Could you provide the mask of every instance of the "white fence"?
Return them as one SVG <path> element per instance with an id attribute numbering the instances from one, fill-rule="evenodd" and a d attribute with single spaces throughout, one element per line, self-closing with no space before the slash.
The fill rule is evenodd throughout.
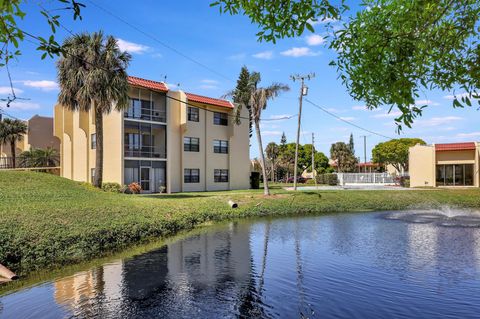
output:
<path id="1" fill-rule="evenodd" d="M 338 180 L 340 185 L 353 184 L 382 184 L 387 185 L 391 184 L 391 185 L 395 184 L 394 176 L 393 176 L 388 173 L 337 173 Z"/>

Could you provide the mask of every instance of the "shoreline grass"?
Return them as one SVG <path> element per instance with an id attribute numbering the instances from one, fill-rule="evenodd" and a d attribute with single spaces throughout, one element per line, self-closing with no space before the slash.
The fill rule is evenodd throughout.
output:
<path id="1" fill-rule="evenodd" d="M 202 225 L 238 218 L 261 216 L 287 216 L 343 212 L 397 210 L 416 208 L 436 208 L 446 205 L 454 207 L 480 208 L 480 189 L 468 189 L 361 191 L 323 190 L 292 193 L 285 191 L 278 186 L 273 187 L 271 197 L 265 198 L 260 190 L 229 191 L 205 193 L 184 193 L 168 195 L 129 195 L 108 193 L 62 178 L 44 173 L 24 172 L 0 172 L 0 262 L 23 276 L 32 272 L 88 261 L 139 244 L 156 239 L 165 238 Z M 232 209 L 227 205 L 228 198 L 238 202 L 240 208 Z"/>

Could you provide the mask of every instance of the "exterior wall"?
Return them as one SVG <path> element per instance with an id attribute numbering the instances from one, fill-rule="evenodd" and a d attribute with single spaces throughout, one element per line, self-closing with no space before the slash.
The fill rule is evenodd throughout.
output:
<path id="1" fill-rule="evenodd" d="M 168 92 L 168 95 L 174 99 L 167 98 L 167 180 L 167 192 L 179 192 L 183 191 L 183 131 L 185 130 L 186 122 L 186 108 L 185 103 L 178 102 L 177 100 L 186 101 L 186 95 L 182 92 Z"/>
<path id="2" fill-rule="evenodd" d="M 230 139 L 230 150 L 229 155 L 231 172 L 230 175 L 230 189 L 234 190 L 237 189 L 250 189 L 250 173 L 251 169 L 249 147 L 250 149 L 249 128 L 249 121 L 243 118 L 240 125 L 234 125 L 232 121 L 231 121 L 233 128 L 233 134 Z M 249 114 L 247 108 L 242 108 L 241 115 L 244 118 L 248 118 Z"/>
<path id="3" fill-rule="evenodd" d="M 425 145 L 417 145 L 409 148 L 409 165 L 410 183 L 410 187 L 435 187 L 435 148 L 431 146 Z"/>

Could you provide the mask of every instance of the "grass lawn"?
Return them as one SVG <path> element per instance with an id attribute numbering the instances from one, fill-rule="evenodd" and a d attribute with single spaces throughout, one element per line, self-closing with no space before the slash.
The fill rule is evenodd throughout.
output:
<path id="1" fill-rule="evenodd" d="M 272 215 L 315 214 L 350 211 L 391 210 L 438 207 L 444 205 L 467 207 L 480 207 L 480 189 L 463 189 L 383 191 L 335 191 L 287 192 L 275 185 L 272 190 L 273 196 L 264 198 L 261 190 L 252 190 L 204 193 L 187 193 L 168 195 L 130 195 L 107 193 L 72 181 L 48 174 L 28 172 L 0 172 L 0 263 L 23 275 L 31 271 L 89 260 L 143 241 L 172 235 L 182 230 L 187 230 L 216 221 L 241 217 Z M 227 204 L 228 198 L 239 202 L 239 209 L 231 209 Z"/>

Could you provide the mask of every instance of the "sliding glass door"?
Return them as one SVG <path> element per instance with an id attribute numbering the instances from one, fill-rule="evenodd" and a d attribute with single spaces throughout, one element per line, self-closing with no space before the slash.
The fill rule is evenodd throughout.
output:
<path id="1" fill-rule="evenodd" d="M 437 165 L 436 170 L 436 186 L 474 186 L 474 171 L 473 164 L 451 164 L 449 165 Z"/>

